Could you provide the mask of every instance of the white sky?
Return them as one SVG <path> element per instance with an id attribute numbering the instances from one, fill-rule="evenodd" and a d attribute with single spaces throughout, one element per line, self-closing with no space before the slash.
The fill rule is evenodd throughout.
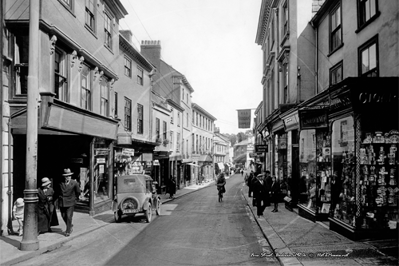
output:
<path id="1" fill-rule="evenodd" d="M 120 23 L 120 28 L 124 30 L 130 29 L 133 34 L 133 43 L 139 50 L 141 40 L 160 40 L 162 49 L 161 56 L 164 61 L 186 76 L 194 90 L 192 101 L 199 105 L 212 115 L 217 118 L 216 126 L 221 128 L 221 133 L 233 133 L 244 132 L 248 129 L 238 129 L 237 109 L 244 109 L 257 108 L 262 99 L 262 54 L 261 47 L 255 43 L 261 0 L 120 0 L 129 14 Z M 253 121 L 253 110 L 251 120 Z"/>

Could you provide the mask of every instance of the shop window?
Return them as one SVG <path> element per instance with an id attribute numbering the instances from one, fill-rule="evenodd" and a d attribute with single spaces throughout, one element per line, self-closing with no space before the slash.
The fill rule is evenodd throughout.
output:
<path id="1" fill-rule="evenodd" d="M 398 205 L 399 201 L 398 176 L 398 158 L 399 132 L 397 127 L 397 123 L 377 123 L 368 117 L 362 122 L 361 142 L 359 154 L 360 168 L 360 183 L 356 185 L 360 186 L 358 197 L 360 200 L 360 216 L 357 225 L 363 229 L 373 229 L 377 230 L 388 229 L 396 229 L 399 221 L 399 214 Z"/>
<path id="2" fill-rule="evenodd" d="M 379 38 L 375 37 L 369 41 L 359 48 L 359 61 L 360 59 L 359 66 L 359 74 L 360 76 L 369 77 L 378 77 L 379 73 L 378 68 L 378 48 L 377 41 L 378 39 Z"/>
<path id="3" fill-rule="evenodd" d="M 131 74 L 132 62 L 129 58 L 125 57 L 124 58 L 124 72 L 125 76 L 130 77 L 131 77 Z"/>
<path id="4" fill-rule="evenodd" d="M 358 9 L 359 7 L 358 14 L 358 18 L 359 28 L 363 27 L 364 26 L 374 18 L 378 15 L 377 0 L 358 0 Z"/>
<path id="5" fill-rule="evenodd" d="M 69 91 L 68 90 L 68 81 L 67 74 L 68 76 L 67 65 L 67 60 L 66 53 L 60 49 L 57 48 L 54 54 L 54 91 L 56 95 L 55 97 L 60 100 L 66 102 L 68 102 Z"/>
<path id="6" fill-rule="evenodd" d="M 142 85 L 143 85 L 143 69 L 139 67 L 137 67 L 137 84 Z"/>
<path id="7" fill-rule="evenodd" d="M 144 120 L 144 116 L 143 111 L 144 113 L 143 105 L 139 104 L 137 104 L 137 111 L 138 115 L 137 120 L 137 133 L 139 134 L 143 134 L 143 129 L 144 123 L 143 125 Z"/>
<path id="8" fill-rule="evenodd" d="M 334 51 L 340 47 L 342 43 L 342 35 L 341 14 L 341 8 L 340 4 L 334 8 L 330 14 L 330 52 Z"/>
<path id="9" fill-rule="evenodd" d="M 104 12 L 104 32 L 105 36 L 104 43 L 106 47 L 112 50 L 112 31 L 113 33 L 112 25 L 113 17 L 109 14 L 108 10 L 107 12 Z"/>
<path id="10" fill-rule="evenodd" d="M 299 190 L 300 196 L 299 202 L 304 205 L 308 208 L 315 208 L 316 204 L 316 130 L 312 129 L 308 130 L 302 130 L 300 134 L 300 157 L 299 155 L 301 177 Z"/>
<path id="11" fill-rule="evenodd" d="M 354 222 L 356 211 L 355 192 L 356 194 L 355 187 L 356 178 L 355 171 L 355 149 L 354 145 L 355 141 L 354 126 L 354 121 L 353 117 L 348 117 L 337 120 L 333 122 L 332 131 L 332 179 L 331 183 L 332 189 L 332 201 L 331 210 L 333 217 L 338 219 L 350 225 L 354 226 Z"/>
<path id="12" fill-rule="evenodd" d="M 109 114 L 109 101 L 110 87 L 109 82 L 107 78 L 103 77 L 101 82 L 100 83 L 100 114 L 104 116 L 108 116 Z"/>
<path id="13" fill-rule="evenodd" d="M 81 74 L 81 106 L 82 108 L 87 110 L 91 110 L 92 106 L 91 105 L 91 88 L 92 84 L 91 80 L 91 73 L 90 69 L 87 65 L 83 65 L 82 67 Z"/>
<path id="14" fill-rule="evenodd" d="M 95 31 L 96 12 L 96 0 L 86 0 L 85 7 L 85 23 L 86 27 L 94 33 Z"/>
<path id="15" fill-rule="evenodd" d="M 28 75 L 28 70 L 29 48 L 29 36 L 15 36 L 14 41 L 14 74 L 15 72 L 14 81 L 15 96 L 26 96 L 28 87 L 27 81 Z"/>
<path id="16" fill-rule="evenodd" d="M 330 85 L 333 85 L 342 81 L 343 72 L 343 68 L 342 61 L 341 62 L 337 64 L 333 67 L 330 70 Z"/>
<path id="17" fill-rule="evenodd" d="M 126 97 L 125 98 L 124 115 L 124 129 L 127 131 L 131 131 L 131 126 L 132 122 L 131 117 L 132 107 L 132 103 L 130 99 Z"/>

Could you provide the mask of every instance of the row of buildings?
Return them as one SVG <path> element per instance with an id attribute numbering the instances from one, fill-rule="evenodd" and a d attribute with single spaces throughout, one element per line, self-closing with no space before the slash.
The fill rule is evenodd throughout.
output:
<path id="1" fill-rule="evenodd" d="M 132 43 L 132 31 L 119 29 L 120 22 L 128 13 L 119 0 L 60 0 L 50 1 L 8 0 L 2 2 L 1 10 L 2 20 L 1 38 L 2 56 L 1 132 L 0 145 L 2 149 L 0 170 L 1 174 L 1 205 L 0 218 L 2 232 L 7 231 L 6 226 L 11 223 L 11 211 L 13 202 L 16 198 L 23 197 L 26 189 L 27 107 L 29 56 L 30 51 L 38 52 L 38 81 L 39 91 L 38 100 L 37 180 L 33 180 L 35 186 L 40 186 L 40 179 L 48 176 L 55 184 L 61 180 L 64 169 L 70 168 L 83 191 L 79 199 L 78 208 L 85 210 L 91 215 L 111 208 L 118 176 L 133 173 L 148 173 L 158 182 L 160 192 L 165 192 L 166 181 L 170 177 L 176 178 L 178 189 L 196 182 L 198 178 L 213 179 L 215 173 L 230 160 L 228 155 L 230 143 L 215 127 L 216 118 L 198 104 L 192 101 L 194 90 L 185 76 L 162 59 L 160 41 L 146 40 L 141 43 L 140 52 Z M 38 36 L 29 36 L 29 8 L 30 2 L 36 5 L 39 18 Z M 37 38 L 39 45 L 36 50 L 29 45 L 30 37 Z"/>
<path id="2" fill-rule="evenodd" d="M 299 214 L 314 221 L 321 220 L 328 222 L 331 229 L 355 239 L 367 237 L 397 236 L 399 219 L 398 206 L 398 188 L 399 102 L 398 94 L 399 86 L 399 2 L 378 0 L 262 0 L 256 38 L 256 42 L 263 50 L 263 73 L 261 82 L 263 86 L 263 99 L 256 110 L 255 129 L 256 135 L 255 148 L 260 145 L 267 146 L 267 151 L 257 153 L 256 160 L 274 175 L 287 181 L 292 205 L 298 207 Z"/>

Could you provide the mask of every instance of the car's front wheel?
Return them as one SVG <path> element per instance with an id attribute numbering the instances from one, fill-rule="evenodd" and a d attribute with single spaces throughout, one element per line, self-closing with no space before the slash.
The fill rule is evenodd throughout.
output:
<path id="1" fill-rule="evenodd" d="M 160 208 L 161 210 L 161 200 L 159 199 L 157 200 L 156 209 L 156 214 L 159 215 L 160 215 L 160 210 L 161 212 Z"/>
<path id="2" fill-rule="evenodd" d="M 150 223 L 152 218 L 152 207 L 150 203 L 149 204 L 147 210 L 145 212 L 145 216 L 147 223 Z"/>

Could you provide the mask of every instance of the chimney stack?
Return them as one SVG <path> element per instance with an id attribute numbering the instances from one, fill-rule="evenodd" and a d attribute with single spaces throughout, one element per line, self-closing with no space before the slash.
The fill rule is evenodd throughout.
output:
<path id="1" fill-rule="evenodd" d="M 128 40 L 129 43 L 132 43 L 132 34 L 131 30 L 121 30 L 119 31 L 122 36 L 127 40 Z"/>

